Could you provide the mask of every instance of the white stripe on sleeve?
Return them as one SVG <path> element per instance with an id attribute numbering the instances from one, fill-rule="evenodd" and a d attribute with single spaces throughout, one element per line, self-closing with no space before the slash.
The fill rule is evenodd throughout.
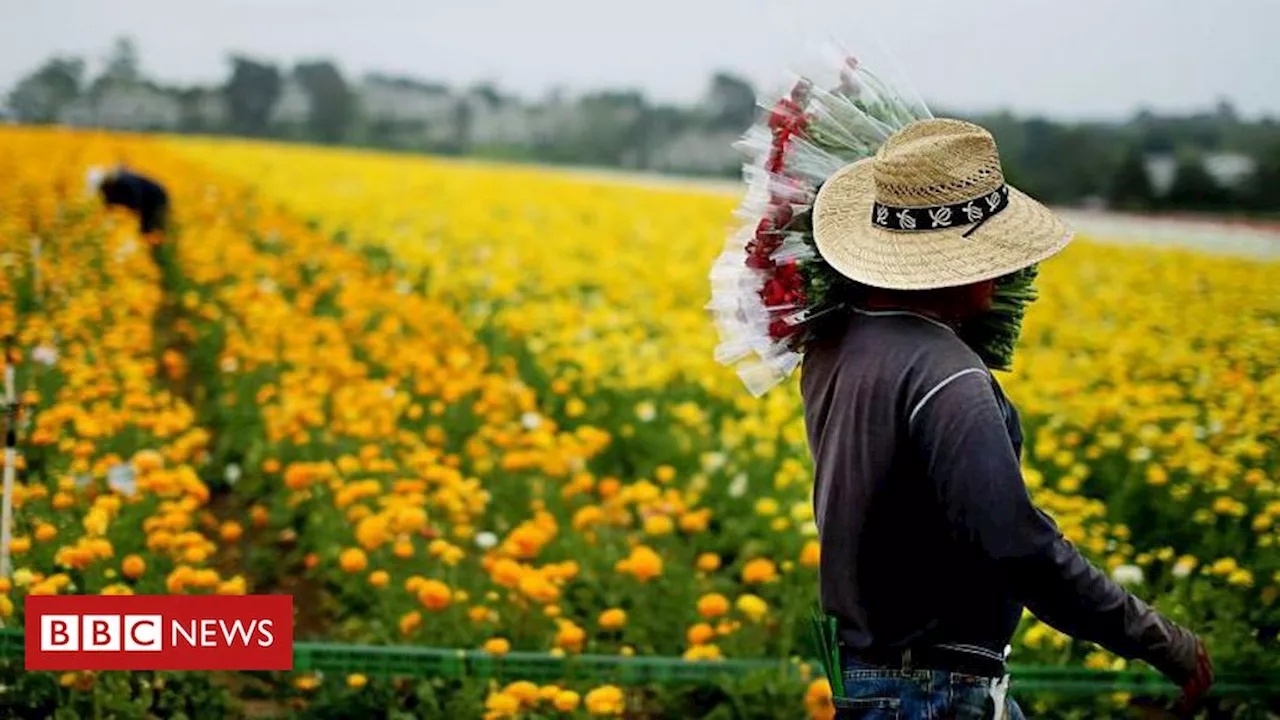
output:
<path id="1" fill-rule="evenodd" d="M 908 425 L 912 423 L 917 415 L 936 394 L 952 382 L 959 378 L 968 374 L 975 373 L 986 374 L 987 370 L 980 368 L 967 368 L 953 374 L 941 381 L 926 393 L 922 399 L 914 406 L 909 416 Z"/>

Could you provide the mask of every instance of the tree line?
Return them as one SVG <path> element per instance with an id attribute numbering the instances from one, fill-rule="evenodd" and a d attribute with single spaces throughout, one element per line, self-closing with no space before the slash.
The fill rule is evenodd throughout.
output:
<path id="1" fill-rule="evenodd" d="M 547 121 L 544 133 L 482 136 L 476 131 L 479 111 L 504 105 L 528 108 L 532 119 L 548 102 L 528 103 L 488 84 L 460 90 L 412 78 L 372 77 L 425 94 L 437 93 L 460 99 L 428 129 L 422 120 L 378 116 L 362 106 L 359 89 L 331 59 L 312 59 L 285 68 L 275 62 L 238 55 L 230 56 L 227 78 L 216 87 L 162 87 L 143 75 L 134 43 L 120 39 L 97 76 L 89 79 L 83 57 L 52 57 L 20 80 L 5 97 L 10 116 L 23 123 L 58 123 L 73 102 L 98 98 L 118 86 L 144 87 L 174 100 L 182 112 L 166 131 L 230 134 L 447 154 L 463 154 L 552 163 L 581 164 L 726 175 L 737 172 L 737 158 L 727 151 L 727 139 L 757 119 L 756 88 L 729 72 L 713 76 L 701 101 L 688 107 L 654 102 L 637 90 L 609 90 L 554 101 L 558 112 L 571 114 L 572 122 Z M 935 114 L 970 119 L 988 127 L 997 138 L 1008 181 L 1047 202 L 1058 204 L 1101 204 L 1122 209 L 1271 213 L 1280 210 L 1280 125 L 1272 118 L 1245 120 L 1224 100 L 1207 111 L 1176 116 L 1143 111 L 1126 120 L 1071 122 L 1001 113 L 950 112 L 935 108 Z M 272 118 L 288 84 L 305 93 L 308 109 L 302 122 L 280 123 Z M 671 165 L 669 147 L 707 149 L 704 160 L 685 167 Z M 1214 161 L 1223 159 L 1245 163 L 1246 173 L 1216 173 Z M 219 114 L 206 111 L 210 98 L 223 109 Z M 1161 162 L 1166 166 L 1163 181 L 1154 170 Z"/>

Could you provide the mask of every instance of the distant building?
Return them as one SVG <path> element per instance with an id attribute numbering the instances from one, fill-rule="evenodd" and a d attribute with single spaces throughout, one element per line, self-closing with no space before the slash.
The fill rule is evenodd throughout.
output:
<path id="1" fill-rule="evenodd" d="M 167 91 L 149 83 L 111 83 L 94 90 L 70 103 L 61 112 L 58 119 L 65 124 L 75 126 L 92 126 L 125 130 L 172 130 L 177 128 L 182 119 L 182 106 L 175 93 Z"/>
<path id="2" fill-rule="evenodd" d="M 307 122 L 310 117 L 312 103 L 310 96 L 299 82 L 293 78 L 287 78 L 282 85 L 280 94 L 272 108 L 269 121 L 274 125 L 300 125 Z"/>
<path id="3" fill-rule="evenodd" d="M 483 92 L 470 92 L 463 101 L 467 108 L 467 138 L 470 143 L 476 145 L 527 146 L 533 143 L 537 135 L 534 125 L 535 111 L 516 100 L 502 97 Z"/>
<path id="4" fill-rule="evenodd" d="M 457 124 L 460 100 L 444 86 L 420 82 L 410 79 L 371 73 L 364 77 L 355 90 L 361 113 L 367 122 L 380 127 L 393 134 L 404 143 L 438 145 L 455 141 L 458 135 Z"/>
<path id="5" fill-rule="evenodd" d="M 542 103 L 532 108 L 529 117 L 534 143 L 545 144 L 553 142 L 558 138 L 576 135 L 585 127 L 584 113 L 578 103 L 566 101 L 562 96 L 552 96 Z"/>
<path id="6" fill-rule="evenodd" d="M 1252 157 L 1238 153 L 1211 153 L 1203 156 L 1202 162 L 1205 170 L 1219 186 L 1230 189 L 1238 187 L 1255 173 L 1257 164 Z M 1174 155 L 1163 153 L 1149 155 L 1144 159 L 1147 175 L 1153 191 L 1157 197 L 1167 195 L 1175 180 L 1178 162 Z"/>
<path id="7" fill-rule="evenodd" d="M 1206 170 L 1221 186 L 1229 188 L 1236 188 L 1253 176 L 1257 169 L 1257 163 L 1252 157 L 1238 153 L 1216 153 L 1206 157 L 1204 161 Z"/>
<path id="8" fill-rule="evenodd" d="M 651 165 L 654 170 L 679 173 L 721 173 L 734 170 L 741 166 L 744 157 L 733 146 L 741 137 L 741 132 L 727 131 L 689 131 L 676 136 L 673 140 L 656 150 L 651 157 Z"/>
<path id="9" fill-rule="evenodd" d="M 220 89 L 200 89 L 196 94 L 188 107 L 193 119 L 201 127 L 208 129 L 216 129 L 226 127 L 229 121 L 229 113 L 225 93 Z"/>

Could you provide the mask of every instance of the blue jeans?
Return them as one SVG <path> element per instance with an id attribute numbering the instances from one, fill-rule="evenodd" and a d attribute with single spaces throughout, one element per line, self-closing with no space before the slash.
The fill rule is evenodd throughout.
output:
<path id="1" fill-rule="evenodd" d="M 1004 692 L 1003 716 L 997 714 L 992 679 L 949 672 L 916 669 L 908 670 L 876 667 L 846 660 L 843 669 L 844 697 L 832 698 L 837 710 L 836 720 L 992 720 L 1000 716 L 1007 720 L 1026 720 L 1018 705 Z"/>

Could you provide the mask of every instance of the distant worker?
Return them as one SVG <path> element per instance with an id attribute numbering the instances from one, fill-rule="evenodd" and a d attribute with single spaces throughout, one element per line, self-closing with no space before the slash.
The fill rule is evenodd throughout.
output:
<path id="1" fill-rule="evenodd" d="M 90 190 L 100 195 L 107 206 L 122 206 L 134 212 L 139 217 L 140 231 L 144 234 L 165 231 L 168 222 L 169 204 L 167 192 L 157 181 L 126 170 L 122 165 L 112 170 L 94 168 L 89 171 L 88 180 Z"/>

